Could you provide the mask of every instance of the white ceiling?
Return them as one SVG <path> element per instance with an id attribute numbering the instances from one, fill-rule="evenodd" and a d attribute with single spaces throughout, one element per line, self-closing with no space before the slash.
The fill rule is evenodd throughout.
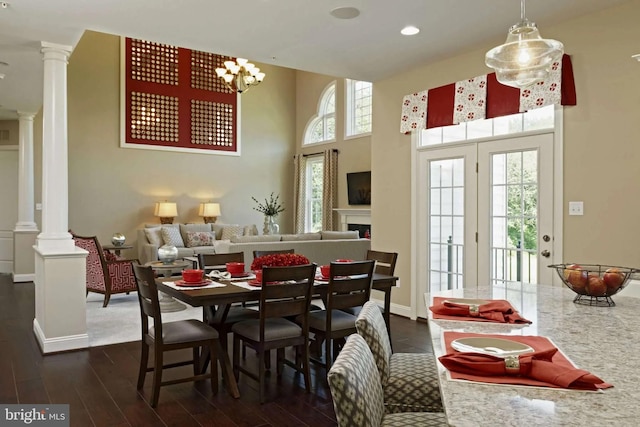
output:
<path id="1" fill-rule="evenodd" d="M 0 83 L 0 119 L 17 118 L 16 111 L 38 111 L 42 104 L 43 70 L 40 41 L 75 46 L 85 29 L 138 38 L 199 50 L 248 58 L 254 61 L 335 76 L 375 81 L 412 67 L 458 54 L 482 43 L 503 41 L 509 27 L 520 18 L 520 0 L 179 0 L 8 0 L 8 7 L 0 7 L 0 62 L 7 62 L 9 66 L 0 65 L 0 73 L 7 75 Z M 526 16 L 538 24 L 544 37 L 544 28 L 570 18 L 609 7 L 629 0 L 529 0 Z M 357 7 L 361 13 L 354 20 L 339 20 L 329 14 L 332 9 L 345 6 Z M 421 28 L 419 35 L 409 37 L 400 35 L 400 29 L 408 24 Z"/>

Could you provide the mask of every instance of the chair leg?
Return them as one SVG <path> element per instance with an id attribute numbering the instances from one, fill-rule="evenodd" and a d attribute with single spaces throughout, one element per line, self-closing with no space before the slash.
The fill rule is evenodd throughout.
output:
<path id="1" fill-rule="evenodd" d="M 280 377 L 282 374 L 284 366 L 285 350 L 284 348 L 278 348 L 277 350 L 276 371 L 278 377 Z"/>
<path id="2" fill-rule="evenodd" d="M 263 348 L 259 353 L 258 362 L 258 371 L 259 393 L 259 398 L 260 404 L 264 404 L 264 398 L 265 376 L 265 352 Z"/>
<path id="3" fill-rule="evenodd" d="M 192 351 L 193 359 L 193 372 L 194 376 L 199 374 L 200 362 L 200 347 L 193 347 Z"/>
<path id="4" fill-rule="evenodd" d="M 137 385 L 137 389 L 139 390 L 143 388 L 145 378 L 148 365 L 149 347 L 143 340 L 142 343 L 141 356 L 139 370 L 138 380 Z"/>
<path id="5" fill-rule="evenodd" d="M 298 348 L 302 351 L 301 361 L 304 379 L 305 381 L 305 389 L 307 393 L 311 393 L 310 374 L 310 365 L 309 367 L 310 362 L 309 347 L 308 345 L 303 345 Z"/>
<path id="6" fill-rule="evenodd" d="M 163 362 L 163 353 L 156 351 L 154 354 L 155 358 L 154 365 L 153 388 L 152 397 L 152 401 L 151 406 L 155 408 L 157 405 L 159 398 L 160 387 L 162 382 Z"/>
<path id="7" fill-rule="evenodd" d="M 332 361 L 331 362 L 332 346 L 332 340 L 329 336 L 325 336 L 325 365 L 326 373 L 328 373 L 331 367 Z"/>
<path id="8" fill-rule="evenodd" d="M 239 362 L 240 354 L 239 356 L 240 348 L 240 338 L 235 334 L 234 333 L 233 340 L 233 374 L 237 382 L 239 379 Z"/>
<path id="9" fill-rule="evenodd" d="M 110 299 L 110 293 L 105 293 L 105 296 L 103 304 L 103 308 L 107 307 L 108 304 Z"/>
<path id="10" fill-rule="evenodd" d="M 218 382 L 219 378 L 218 373 L 218 358 L 215 340 L 209 344 L 209 349 L 211 357 L 211 377 L 210 381 L 211 381 L 212 392 L 215 396 L 218 392 Z"/>

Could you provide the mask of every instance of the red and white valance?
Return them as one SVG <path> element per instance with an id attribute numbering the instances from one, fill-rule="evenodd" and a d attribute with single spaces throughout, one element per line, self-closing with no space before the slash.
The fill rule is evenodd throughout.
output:
<path id="1" fill-rule="evenodd" d="M 524 90 L 503 85 L 497 81 L 495 73 L 480 76 L 405 96 L 403 101 L 400 131 L 405 134 L 414 130 L 453 125 L 474 120 L 485 119 L 514 114 L 554 104 L 567 105 L 576 105 L 576 97 L 571 58 L 565 54 L 560 62 L 555 63 L 548 79 Z"/>

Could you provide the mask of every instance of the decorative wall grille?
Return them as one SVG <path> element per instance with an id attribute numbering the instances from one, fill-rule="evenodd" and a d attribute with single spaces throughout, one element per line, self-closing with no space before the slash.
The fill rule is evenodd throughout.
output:
<path id="1" fill-rule="evenodd" d="M 225 152 L 238 152 L 237 127 L 238 98 L 236 93 L 227 88 L 215 74 L 215 68 L 223 66 L 223 62 L 234 58 L 226 56 L 192 50 L 140 40 L 126 38 L 124 60 L 125 64 L 124 113 L 125 124 L 124 135 L 126 146 L 133 145 L 167 147 Z"/>

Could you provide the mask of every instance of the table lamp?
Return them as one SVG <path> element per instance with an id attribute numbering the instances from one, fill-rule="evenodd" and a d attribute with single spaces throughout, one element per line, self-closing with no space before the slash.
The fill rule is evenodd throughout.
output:
<path id="1" fill-rule="evenodd" d="M 177 209 L 177 204 L 173 202 L 169 202 L 165 201 L 166 202 L 160 202 L 156 203 L 154 215 L 160 218 L 160 222 L 163 224 L 172 224 L 174 217 L 178 216 Z"/>
<path id="2" fill-rule="evenodd" d="M 218 216 L 220 216 L 221 212 L 219 203 L 206 202 L 200 204 L 199 211 L 198 215 L 203 217 L 205 224 L 211 223 L 215 223 Z"/>

